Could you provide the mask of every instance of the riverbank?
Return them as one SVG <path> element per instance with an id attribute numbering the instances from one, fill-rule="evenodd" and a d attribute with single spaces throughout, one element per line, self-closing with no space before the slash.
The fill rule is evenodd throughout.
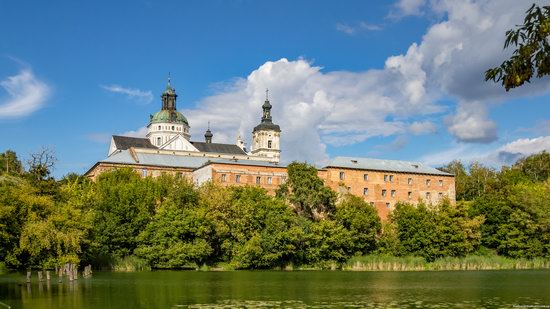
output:
<path id="1" fill-rule="evenodd" d="M 438 259 L 432 262 L 428 262 L 424 259 L 420 257 L 400 257 L 373 255 L 368 256 L 354 257 L 350 259 L 343 265 L 342 270 L 353 271 L 437 271 L 460 270 L 488 270 L 541 269 L 550 269 L 550 259 L 539 258 L 531 259 L 514 259 L 498 256 L 485 256 L 471 255 L 464 257 L 449 257 Z"/>

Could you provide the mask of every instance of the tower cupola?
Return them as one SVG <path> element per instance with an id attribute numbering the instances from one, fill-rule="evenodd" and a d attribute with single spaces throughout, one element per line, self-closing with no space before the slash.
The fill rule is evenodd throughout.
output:
<path id="1" fill-rule="evenodd" d="M 207 131 L 206 130 L 204 137 L 205 135 L 205 142 L 208 143 L 212 143 L 212 139 L 213 135 L 210 129 L 210 122 L 208 122 L 208 126 Z"/>
<path id="2" fill-rule="evenodd" d="M 266 98 L 262 107 L 263 111 L 261 121 L 253 130 L 253 137 L 252 154 L 259 156 L 271 158 L 273 162 L 279 162 L 280 156 L 280 133 L 281 131 L 279 125 L 273 123 L 271 113 L 272 106 L 269 100 L 268 94 L 269 90 L 266 90 Z"/>

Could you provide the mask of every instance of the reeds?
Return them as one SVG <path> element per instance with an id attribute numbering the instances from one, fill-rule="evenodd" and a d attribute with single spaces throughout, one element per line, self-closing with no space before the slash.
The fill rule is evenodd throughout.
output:
<path id="1" fill-rule="evenodd" d="M 353 257 L 344 264 L 342 270 L 359 271 L 411 271 L 464 270 L 493 270 L 516 269 L 550 269 L 550 259 L 537 258 L 533 259 L 514 259 L 498 256 L 485 256 L 471 255 L 464 257 L 447 257 L 438 259 L 432 262 L 427 262 L 423 257 L 397 257 L 382 255 L 369 255 L 367 256 Z"/>

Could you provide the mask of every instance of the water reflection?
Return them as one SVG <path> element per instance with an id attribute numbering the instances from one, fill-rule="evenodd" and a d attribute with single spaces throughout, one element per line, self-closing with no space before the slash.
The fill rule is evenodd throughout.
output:
<path id="1" fill-rule="evenodd" d="M 512 307 L 516 305 L 550 305 L 550 271 L 397 272 L 339 272 L 307 271 L 283 272 L 268 271 L 210 272 L 157 271 L 137 273 L 95 273 L 93 278 L 81 278 L 76 281 L 50 281 L 26 283 L 24 275 L 14 274 L 0 277 L 0 301 L 16 308 L 236 308 L 401 308 L 405 307 L 420 308 L 443 308 L 447 307 L 476 308 Z"/>

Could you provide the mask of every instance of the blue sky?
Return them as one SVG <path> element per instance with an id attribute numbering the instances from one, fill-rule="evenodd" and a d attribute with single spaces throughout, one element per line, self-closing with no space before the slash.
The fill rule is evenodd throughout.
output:
<path id="1" fill-rule="evenodd" d="M 550 148 L 549 79 L 538 80 L 523 88 L 506 93 L 501 87 L 483 81 L 482 71 L 503 61 L 509 53 L 502 50 L 504 32 L 520 22 L 528 4 L 510 0 L 480 1 L 411 0 L 389 1 L 18 1 L 0 0 L 0 150 L 13 149 L 24 159 L 42 147 L 54 148 L 58 160 L 54 176 L 59 177 L 69 172 L 82 173 L 107 155 L 109 136 L 115 134 L 142 135 L 149 116 L 160 108 L 160 93 L 164 88 L 169 71 L 178 94 L 178 107 L 189 119 L 193 140 L 201 140 L 208 121 L 212 123 L 215 142 L 233 143 L 239 133 L 250 143 L 251 129 L 259 120 L 265 88 L 270 88 L 274 119 L 282 128 L 282 160 L 305 160 L 321 165 L 332 157 L 340 155 L 423 161 L 436 166 L 455 159 L 467 162 L 475 160 L 497 167 L 518 157 Z"/>

